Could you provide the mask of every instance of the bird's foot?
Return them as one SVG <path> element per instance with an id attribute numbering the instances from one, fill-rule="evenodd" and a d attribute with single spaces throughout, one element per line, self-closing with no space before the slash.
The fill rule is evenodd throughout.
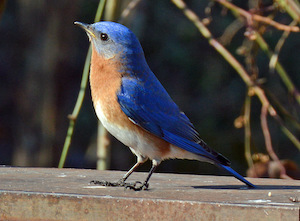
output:
<path id="1" fill-rule="evenodd" d="M 90 184 L 98 185 L 102 186 L 111 187 L 125 187 L 125 189 L 130 189 L 136 191 L 147 190 L 149 186 L 149 184 L 145 182 L 143 183 L 139 181 L 137 181 L 133 183 L 127 183 L 122 179 L 118 180 L 120 181 L 114 182 L 106 181 L 102 181 L 94 180 L 90 181 Z"/>
<path id="2" fill-rule="evenodd" d="M 98 185 L 103 186 L 117 187 L 118 186 L 125 186 L 126 184 L 124 180 L 122 179 L 120 179 L 120 180 L 116 182 L 104 181 L 94 180 L 90 181 L 90 184 Z"/>
<path id="3" fill-rule="evenodd" d="M 145 182 L 143 183 L 139 181 L 137 181 L 133 183 L 127 183 L 124 185 L 125 189 L 130 189 L 136 191 L 147 190 L 149 186 L 149 184 Z"/>

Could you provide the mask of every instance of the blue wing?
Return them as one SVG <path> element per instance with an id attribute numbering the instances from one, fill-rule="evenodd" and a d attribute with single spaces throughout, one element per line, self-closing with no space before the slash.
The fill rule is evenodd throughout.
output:
<path id="1" fill-rule="evenodd" d="M 228 160 L 220 154 L 212 150 L 205 142 L 200 139 L 196 130 L 190 121 L 183 112 L 180 111 L 178 107 L 173 101 L 160 83 L 152 73 L 147 76 L 147 80 L 143 81 L 137 78 L 131 77 L 123 77 L 120 90 L 117 95 L 119 104 L 124 113 L 136 124 L 159 137 L 181 148 L 203 157 L 205 157 L 230 173 L 235 177 L 252 188 L 257 187 L 245 179 L 230 167 L 230 161 Z"/>
<path id="2" fill-rule="evenodd" d="M 132 121 L 146 130 L 167 141 L 179 147 L 195 154 L 200 155 L 209 159 L 213 162 L 227 165 L 231 164 L 227 159 L 210 148 L 199 138 L 198 134 L 193 125 L 187 117 L 178 107 L 173 101 L 160 83 L 154 75 L 148 75 L 147 80 L 143 81 L 139 79 L 131 77 L 123 77 L 122 80 L 121 88 L 117 95 L 120 106 L 123 111 Z"/>

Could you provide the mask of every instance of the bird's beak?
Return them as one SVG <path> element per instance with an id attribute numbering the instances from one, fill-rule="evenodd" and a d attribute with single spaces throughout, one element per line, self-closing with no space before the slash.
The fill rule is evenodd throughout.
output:
<path id="1" fill-rule="evenodd" d="M 78 21 L 74 22 L 74 24 L 79 26 L 80 27 L 84 30 L 85 30 L 91 41 L 92 36 L 94 38 L 96 38 L 96 37 L 93 30 L 90 26 L 91 25 L 85 24 L 87 23 L 77 22 Z"/>

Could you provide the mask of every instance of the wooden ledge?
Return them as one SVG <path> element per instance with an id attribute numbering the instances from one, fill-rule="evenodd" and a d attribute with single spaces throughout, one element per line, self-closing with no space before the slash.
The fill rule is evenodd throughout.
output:
<path id="1" fill-rule="evenodd" d="M 0 220 L 289 220 L 300 220 L 300 181 L 292 180 L 260 179 L 248 179 L 260 189 L 247 189 L 244 184 L 232 177 L 218 176 L 209 176 L 155 173 L 150 181 L 150 187 L 148 191 L 135 192 L 131 190 L 125 190 L 121 187 L 102 187 L 88 184 L 92 180 L 101 180 L 116 181 L 122 177 L 125 172 L 117 171 L 102 171 L 78 169 L 32 168 L 20 168 L 0 167 Z M 137 172 L 132 175 L 129 181 L 144 180 L 147 174 Z"/>

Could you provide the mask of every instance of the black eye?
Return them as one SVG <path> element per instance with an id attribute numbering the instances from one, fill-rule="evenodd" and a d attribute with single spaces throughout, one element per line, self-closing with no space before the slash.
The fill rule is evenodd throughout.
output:
<path id="1" fill-rule="evenodd" d="M 102 41 L 107 41 L 108 39 L 108 35 L 105 33 L 101 33 L 100 37 Z"/>

